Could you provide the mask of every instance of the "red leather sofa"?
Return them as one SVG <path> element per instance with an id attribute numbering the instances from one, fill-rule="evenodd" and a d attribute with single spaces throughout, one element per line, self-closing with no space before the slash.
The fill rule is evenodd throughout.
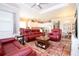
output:
<path id="1" fill-rule="evenodd" d="M 61 32 L 62 34 L 61 29 L 57 28 L 56 29 L 52 29 L 52 31 L 53 32 L 49 33 L 50 40 L 55 41 L 60 41 L 61 39 L 61 34 L 62 36 Z"/>
<path id="2" fill-rule="evenodd" d="M 7 38 L 5 39 L 0 39 L 0 56 L 36 56 L 36 52 L 31 49 L 33 48 L 28 47 L 30 46 L 25 47 L 18 42 L 18 41 L 13 38 Z"/>
<path id="3" fill-rule="evenodd" d="M 39 29 L 28 29 L 20 28 L 20 34 L 23 35 L 25 36 L 23 37 L 27 40 L 25 41 L 31 41 L 35 40 L 35 38 L 39 36 L 44 35 L 42 32 L 41 33 Z"/>

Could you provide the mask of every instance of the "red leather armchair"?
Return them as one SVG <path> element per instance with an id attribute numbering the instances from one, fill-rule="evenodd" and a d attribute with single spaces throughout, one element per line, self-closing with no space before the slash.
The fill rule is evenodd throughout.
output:
<path id="1" fill-rule="evenodd" d="M 28 46 L 29 47 L 25 47 L 18 42 L 18 41 L 13 38 L 7 38 L 5 39 L 0 39 L 0 56 L 36 56 L 36 52 L 32 50 L 32 48 Z"/>
<path id="2" fill-rule="evenodd" d="M 60 41 L 61 39 L 61 32 L 62 34 L 61 29 L 57 28 L 55 29 L 53 29 L 51 34 L 50 32 L 49 34 L 50 40 L 55 41 Z"/>

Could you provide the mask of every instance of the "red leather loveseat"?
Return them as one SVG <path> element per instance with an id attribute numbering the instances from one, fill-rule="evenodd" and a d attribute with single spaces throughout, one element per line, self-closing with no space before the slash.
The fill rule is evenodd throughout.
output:
<path id="1" fill-rule="evenodd" d="M 18 42 L 18 41 L 13 38 L 8 38 L 4 39 L 0 39 L 0 56 L 36 56 L 36 52 L 31 49 L 33 48 L 28 47 L 30 46 L 26 47 L 25 47 Z"/>
<path id="2" fill-rule="evenodd" d="M 20 34 L 23 35 L 25 36 L 23 37 L 27 40 L 25 41 L 31 41 L 35 40 L 36 37 L 43 35 L 42 31 L 41 33 L 39 29 L 28 29 L 20 28 Z"/>
<path id="3" fill-rule="evenodd" d="M 53 32 L 49 33 L 50 40 L 55 41 L 60 41 L 61 39 L 61 29 L 57 28 L 56 29 L 52 29 L 52 31 Z"/>

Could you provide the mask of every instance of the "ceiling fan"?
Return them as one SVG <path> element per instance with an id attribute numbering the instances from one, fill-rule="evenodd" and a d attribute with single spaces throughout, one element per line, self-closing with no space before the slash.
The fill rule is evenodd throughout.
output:
<path id="1" fill-rule="evenodd" d="M 30 7 L 32 8 L 36 6 L 40 8 L 41 9 L 43 9 L 42 5 L 46 4 L 46 5 L 50 3 L 35 3 Z"/>
<path id="2" fill-rule="evenodd" d="M 35 3 L 30 7 L 32 8 L 36 6 L 38 6 L 41 10 L 42 8 L 40 4 L 41 3 Z"/>

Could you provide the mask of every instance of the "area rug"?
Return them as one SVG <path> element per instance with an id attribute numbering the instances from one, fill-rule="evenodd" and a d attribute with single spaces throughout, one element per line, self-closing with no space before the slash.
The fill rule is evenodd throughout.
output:
<path id="1" fill-rule="evenodd" d="M 62 42 L 57 42 L 49 41 L 50 45 L 46 50 L 45 50 L 41 48 L 36 46 L 35 43 L 37 41 L 34 41 L 27 43 L 35 52 L 36 50 L 37 56 L 63 56 L 64 54 L 63 53 L 66 46 L 67 45 L 60 43 Z M 70 54 L 69 53 L 66 49 L 65 54 L 66 56 Z M 68 52 L 68 53 L 67 54 L 67 52 Z"/>

